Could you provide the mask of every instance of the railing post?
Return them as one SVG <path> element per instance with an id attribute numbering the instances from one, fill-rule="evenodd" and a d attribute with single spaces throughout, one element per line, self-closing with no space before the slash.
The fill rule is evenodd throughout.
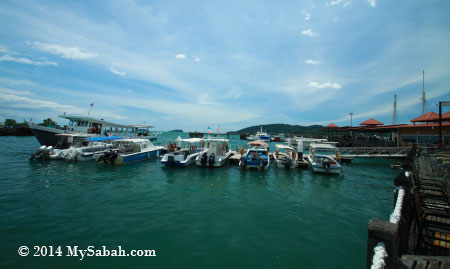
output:
<path id="1" fill-rule="evenodd" d="M 385 246 L 388 256 L 385 260 L 385 268 L 395 268 L 397 263 L 398 255 L 398 224 L 396 224 L 376 218 L 370 220 L 368 224 L 368 234 L 367 257 L 367 268 L 371 268 L 374 252 L 374 248 L 379 242 L 383 242 Z"/>

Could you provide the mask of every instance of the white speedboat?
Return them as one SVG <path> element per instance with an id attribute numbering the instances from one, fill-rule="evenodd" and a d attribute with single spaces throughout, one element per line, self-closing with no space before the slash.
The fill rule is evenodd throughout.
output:
<path id="1" fill-rule="evenodd" d="M 331 144 L 310 144 L 309 154 L 307 158 L 309 164 L 313 172 L 327 173 L 334 174 L 340 174 L 343 169 L 339 162 L 339 154 L 335 146 Z"/>
<path id="2" fill-rule="evenodd" d="M 161 163 L 167 166 L 178 166 L 183 167 L 188 166 L 194 163 L 197 156 L 204 151 L 199 144 L 203 141 L 199 138 L 180 139 L 182 138 L 178 136 L 178 139 L 168 145 L 168 151 L 161 160 Z"/>
<path id="3" fill-rule="evenodd" d="M 149 159 L 154 157 L 158 157 L 164 147 L 155 145 L 148 139 L 121 139 L 113 142 L 113 144 L 118 148 L 99 154 L 95 154 L 94 157 L 97 162 L 100 162 L 116 164 L 125 164 Z"/>
<path id="4" fill-rule="evenodd" d="M 275 163 L 277 167 L 282 168 L 288 169 L 291 168 L 297 168 L 298 165 L 297 160 L 298 162 L 298 156 L 297 151 L 293 148 L 289 146 L 281 144 L 276 144 L 276 150 L 272 155 Z"/>
<path id="5" fill-rule="evenodd" d="M 270 165 L 269 148 L 268 144 L 263 141 L 253 141 L 246 144 L 247 149 L 241 148 L 241 158 L 239 164 L 240 168 L 252 168 L 263 169 L 261 170 L 267 169 Z"/>
<path id="6" fill-rule="evenodd" d="M 204 167 L 220 167 L 224 165 L 229 159 L 232 153 L 232 152 L 229 146 L 229 140 L 224 138 L 204 138 L 202 144 L 202 145 L 206 144 L 205 151 L 200 154 L 196 157 L 196 165 Z"/>
<path id="7" fill-rule="evenodd" d="M 60 134 L 63 136 L 67 137 L 69 141 L 72 141 L 70 147 L 66 149 L 58 149 L 51 146 L 41 146 L 29 159 L 45 159 L 58 160 L 81 161 L 86 161 L 93 160 L 95 154 L 99 154 L 104 153 L 115 148 L 111 141 L 122 138 L 113 136 L 103 137 L 87 137 L 77 134 Z"/>
<path id="8" fill-rule="evenodd" d="M 292 137 L 294 138 L 289 138 L 286 142 L 287 145 L 291 146 L 296 147 L 301 140 L 303 145 L 303 146 L 305 149 L 309 149 L 310 145 L 313 144 L 325 144 L 329 143 L 327 139 L 308 138 L 300 137 Z"/>
<path id="9" fill-rule="evenodd" d="M 114 123 L 103 120 L 85 116 L 68 115 L 64 114 L 59 116 L 60 117 L 69 120 L 68 125 L 63 128 L 55 126 L 51 127 L 47 126 L 43 126 L 27 121 L 25 121 L 41 145 L 50 146 L 57 148 L 69 148 L 71 144 L 67 136 L 61 136 L 61 134 L 77 134 L 89 137 L 104 136 L 118 136 L 124 138 L 130 138 L 153 139 L 148 130 L 148 129 L 154 127 L 149 125 L 127 125 Z"/>

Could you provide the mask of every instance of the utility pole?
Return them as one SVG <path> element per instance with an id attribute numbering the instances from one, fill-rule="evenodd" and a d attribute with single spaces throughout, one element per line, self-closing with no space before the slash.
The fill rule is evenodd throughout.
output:
<path id="1" fill-rule="evenodd" d="M 422 102 L 422 115 L 425 114 L 426 100 L 424 88 L 424 69 L 423 72 L 423 82 L 422 93 L 422 97 L 420 99 Z"/>
<path id="2" fill-rule="evenodd" d="M 351 111 L 350 114 L 349 114 L 351 118 L 351 128 L 352 126 L 352 116 L 354 115 Z"/>
<path id="3" fill-rule="evenodd" d="M 397 117 L 398 119 L 397 112 L 397 103 L 396 99 L 397 95 L 394 95 L 394 99 L 393 114 L 393 119 L 392 124 L 395 125 L 397 124 Z"/>

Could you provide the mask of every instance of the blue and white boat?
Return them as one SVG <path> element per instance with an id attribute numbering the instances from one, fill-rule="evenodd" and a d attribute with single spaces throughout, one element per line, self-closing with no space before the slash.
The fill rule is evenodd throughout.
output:
<path id="1" fill-rule="evenodd" d="M 148 139 L 121 139 L 113 142 L 117 149 L 111 150 L 105 153 L 99 154 L 95 154 L 94 158 L 98 162 L 110 163 L 115 164 L 125 164 L 140 161 L 147 160 L 151 158 L 158 157 L 161 153 L 163 147 L 155 145 Z"/>
<path id="2" fill-rule="evenodd" d="M 256 135 L 253 135 L 246 138 L 249 140 L 257 140 L 270 142 L 271 138 L 269 134 L 268 133 L 263 131 L 261 125 L 260 131 L 257 131 Z"/>
<path id="3" fill-rule="evenodd" d="M 229 146 L 229 140 L 224 138 L 213 138 L 207 137 L 209 138 L 204 138 L 202 144 L 206 142 L 206 146 L 205 150 L 196 157 L 196 165 L 203 167 L 220 167 L 227 163 L 229 159 L 232 154 L 232 152 Z"/>
<path id="4" fill-rule="evenodd" d="M 194 163 L 196 158 L 205 150 L 200 146 L 202 139 L 198 138 L 181 139 L 179 136 L 173 143 L 169 143 L 168 147 L 168 151 L 161 160 L 161 163 L 167 166 L 174 166 L 183 167 L 188 166 Z"/>
<path id="5" fill-rule="evenodd" d="M 241 158 L 239 164 L 240 168 L 254 168 L 263 170 L 269 168 L 270 165 L 269 148 L 268 144 L 262 141 L 253 141 L 246 144 L 247 149 L 241 148 Z"/>
<path id="6" fill-rule="evenodd" d="M 333 144 L 310 144 L 309 154 L 307 158 L 309 165 L 314 172 L 322 173 L 339 174 L 343 171 L 343 169 L 339 162 L 339 154 L 336 148 Z"/>

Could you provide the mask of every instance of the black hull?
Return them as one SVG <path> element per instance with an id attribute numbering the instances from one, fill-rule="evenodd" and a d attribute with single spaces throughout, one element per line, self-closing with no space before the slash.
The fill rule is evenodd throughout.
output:
<path id="1" fill-rule="evenodd" d="M 55 135 L 58 133 L 31 128 L 33 133 L 41 145 L 50 146 L 52 146 L 56 148 L 67 148 L 70 146 L 67 142 L 67 137 L 57 136 Z M 58 146 L 58 147 L 55 146 L 59 145 Z"/>

